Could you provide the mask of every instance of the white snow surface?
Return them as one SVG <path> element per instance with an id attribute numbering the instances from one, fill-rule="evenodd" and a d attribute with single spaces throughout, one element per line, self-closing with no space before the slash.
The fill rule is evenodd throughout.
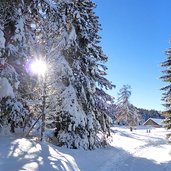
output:
<path id="1" fill-rule="evenodd" d="M 4 49 L 5 47 L 5 40 L 3 31 L 0 29 L 0 50 L 1 48 Z"/>
<path id="2" fill-rule="evenodd" d="M 44 0 L 44 2 L 46 2 L 49 6 L 51 9 L 56 10 L 57 10 L 57 5 L 55 1 L 53 0 Z"/>
<path id="3" fill-rule="evenodd" d="M 44 142 L 40 142 L 36 139 L 14 138 L 6 136 L 0 136 L 0 171 L 67 171 L 171 171 L 171 145 L 167 144 L 165 137 L 168 132 L 163 128 L 156 128 L 151 130 L 151 133 L 147 133 L 145 128 L 135 130 L 131 132 L 126 128 L 112 127 L 112 139 L 109 147 L 90 151 L 61 148 L 55 146 Z"/>
<path id="4" fill-rule="evenodd" d="M 13 89 L 11 85 L 8 80 L 4 77 L 1 78 L 0 76 L 0 99 L 2 99 L 4 97 L 9 97 L 7 96 L 14 98 L 14 94 Z"/>

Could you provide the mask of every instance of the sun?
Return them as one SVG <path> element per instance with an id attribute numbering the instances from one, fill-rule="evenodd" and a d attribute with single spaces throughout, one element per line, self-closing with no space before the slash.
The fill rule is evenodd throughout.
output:
<path id="1" fill-rule="evenodd" d="M 45 62 L 39 59 L 40 60 L 36 60 L 32 62 L 30 67 L 32 72 L 36 74 L 44 76 L 44 74 L 45 74 L 47 70 L 47 66 Z"/>

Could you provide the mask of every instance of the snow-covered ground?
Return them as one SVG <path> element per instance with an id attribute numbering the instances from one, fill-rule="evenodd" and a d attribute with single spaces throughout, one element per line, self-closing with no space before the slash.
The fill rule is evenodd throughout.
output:
<path id="1" fill-rule="evenodd" d="M 124 128 L 112 127 L 112 137 L 111 146 L 103 149 L 99 149 L 91 151 L 69 149 L 56 147 L 52 145 L 46 143 L 42 143 L 35 140 L 19 139 L 10 138 L 7 136 L 0 136 L 0 171 L 67 171 L 171 171 L 171 145 L 167 144 L 167 142 L 165 138 L 167 133 L 163 128 L 153 129 L 152 128 L 151 133 L 147 133 L 145 129 L 137 129 L 130 133 L 129 129 Z"/>

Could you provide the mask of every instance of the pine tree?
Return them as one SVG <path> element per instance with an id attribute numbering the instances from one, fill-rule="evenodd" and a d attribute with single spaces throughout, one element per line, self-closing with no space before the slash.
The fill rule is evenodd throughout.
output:
<path id="1" fill-rule="evenodd" d="M 108 131 L 109 136 L 110 134 L 110 126 L 112 123 L 111 117 L 112 119 L 113 117 L 115 112 L 114 111 L 115 107 L 114 109 L 114 98 L 106 93 L 106 92 L 101 89 L 97 88 L 96 87 L 96 92 L 94 96 L 95 96 L 95 104 L 97 112 L 96 115 L 97 113 L 97 119 L 100 123 L 103 131 Z M 106 119 L 107 118 L 109 119 Z"/>
<path id="2" fill-rule="evenodd" d="M 22 8 L 19 4 L 18 2 L 14 2 L 10 1 L 6 0 L 8 1 L 1 1 L 0 4 L 0 75 L 1 93 L 0 101 L 1 103 L 0 108 L 1 114 L 0 119 L 2 123 L 0 124 L 3 125 L 10 125 L 11 129 L 11 133 L 15 131 L 15 126 L 19 125 L 19 126 L 23 127 L 25 122 L 28 115 L 28 111 L 24 101 L 21 99 L 17 99 L 19 80 L 19 76 L 16 71 L 16 67 L 13 66 L 19 65 L 19 61 L 18 58 L 20 55 L 16 52 L 20 50 L 22 56 L 21 45 L 19 42 L 22 42 L 24 38 L 23 35 L 23 27 L 22 16 L 21 12 Z"/>
<path id="3" fill-rule="evenodd" d="M 21 99 L 17 99 L 16 94 L 16 92 L 18 88 L 19 83 L 18 79 L 18 75 L 13 67 L 6 62 L 4 58 L 0 58 L 0 102 L 1 102 L 0 107 L 0 121 L 2 126 L 5 125 L 10 125 L 10 131 L 14 133 L 15 132 L 15 128 L 16 126 L 23 127 L 23 129 L 26 125 L 25 124 L 29 122 L 29 118 L 28 117 L 29 111 L 27 106 L 23 100 Z"/>
<path id="4" fill-rule="evenodd" d="M 112 89 L 112 84 L 108 80 L 103 77 L 107 74 L 105 73 L 106 67 L 100 63 L 107 61 L 107 57 L 103 53 L 100 46 L 98 45 L 99 41 L 99 37 L 97 33 L 99 29 L 99 26 L 97 18 L 93 13 L 93 9 L 95 5 L 90 1 L 71 1 L 64 3 L 65 9 L 66 23 L 66 27 L 65 29 L 67 37 L 66 46 L 62 51 L 65 58 L 69 65 L 68 65 L 72 70 L 70 82 L 70 85 L 74 91 L 71 107 L 73 106 L 77 106 L 77 112 L 71 112 L 73 110 L 67 110 L 70 112 L 67 114 L 66 115 L 72 124 L 68 124 L 69 133 L 68 138 L 70 138 L 73 143 L 71 146 L 78 148 L 79 146 L 83 146 L 90 149 L 100 146 L 100 142 L 97 136 L 98 131 L 106 132 L 109 129 L 105 129 L 104 125 L 108 122 L 108 118 L 104 111 L 103 114 L 98 111 L 95 100 L 96 88 L 96 84 L 99 84 L 100 87 L 104 87 L 107 89 Z M 104 119 L 99 119 L 99 115 Z M 60 136 L 58 131 L 57 136 Z M 80 118 L 78 121 L 77 117 Z M 106 125 L 109 126 L 109 124 Z M 84 135 L 84 137 L 81 136 Z"/>
<path id="5" fill-rule="evenodd" d="M 164 82 L 168 83 L 168 85 L 160 89 L 163 91 L 163 95 L 162 99 L 165 103 L 164 105 L 166 109 L 167 110 L 163 112 L 164 118 L 165 116 L 165 120 L 164 122 L 165 126 L 167 129 L 171 129 L 171 97 L 170 99 L 171 95 L 171 84 L 169 84 L 171 81 L 171 48 L 169 48 L 166 52 L 167 60 L 161 63 L 161 66 L 166 68 L 165 69 L 163 72 L 163 76 L 161 77 L 160 77 Z"/>
<path id="6" fill-rule="evenodd" d="M 4 59 L 6 60 L 3 66 L 2 62 L 1 64 L 2 68 L 1 69 L 1 74 L 2 78 L 1 82 L 7 79 L 6 82 L 9 81 L 9 85 L 14 89 L 13 97 L 5 95 L 2 100 L 2 104 L 3 104 L 2 108 L 3 113 L 2 114 L 10 117 L 5 117 L 15 123 L 17 118 L 22 120 L 23 117 L 25 117 L 24 113 L 28 115 L 28 106 L 26 103 L 26 99 L 30 98 L 32 88 L 35 83 L 29 75 L 26 70 L 25 65 L 26 67 L 26 62 L 30 57 L 30 46 L 33 42 L 34 37 L 34 32 L 31 27 L 31 18 L 34 18 L 38 13 L 39 9 L 36 8 L 40 2 L 36 1 L 33 2 L 29 1 L 22 1 L 2 0 L 0 3 L 0 53 L 0 57 L 1 61 Z M 17 83 L 11 81 L 11 77 L 18 80 Z M 5 92 L 5 87 L 0 91 Z M 23 110 L 25 106 L 27 109 Z M 4 79 L 4 73 L 6 74 Z M 14 133 L 14 127 L 12 131 Z M 17 86 L 17 88 L 13 88 Z"/>
<path id="7" fill-rule="evenodd" d="M 131 95 L 131 87 L 128 85 L 123 85 L 123 86 L 120 90 L 118 94 L 119 95 L 118 100 L 116 107 L 116 119 L 119 125 L 120 124 L 132 126 L 136 126 L 139 122 L 138 110 L 129 102 L 129 99 Z"/>
<path id="8" fill-rule="evenodd" d="M 55 144 L 60 145 L 64 145 L 71 148 L 78 148 L 80 147 L 92 149 L 96 147 L 100 146 L 101 142 L 97 136 L 98 131 L 109 132 L 109 118 L 105 112 L 100 111 L 96 105 L 95 97 L 96 91 L 96 82 L 102 87 L 111 89 L 113 85 L 106 79 L 104 77 L 106 74 L 105 70 L 108 69 L 100 63 L 107 61 L 107 57 L 103 53 L 101 49 L 98 45 L 99 39 L 97 32 L 99 28 L 98 22 L 92 11 L 95 5 L 89 1 L 79 2 L 81 1 L 62 1 L 58 3 L 59 19 L 53 23 L 54 20 L 49 20 L 45 26 L 38 26 L 41 31 L 42 40 L 44 49 L 43 54 L 45 55 L 49 65 L 51 66 L 48 75 L 47 85 L 49 85 L 48 90 L 50 95 L 47 100 L 48 101 L 47 110 L 49 111 L 47 115 L 47 127 L 51 129 L 56 127 L 55 134 L 56 137 Z M 61 21 L 60 16 L 62 16 L 62 23 Z M 49 24 L 50 28 L 47 28 Z M 56 17 L 57 13 L 55 13 Z M 47 36 L 51 35 L 51 37 Z"/>
<path id="9" fill-rule="evenodd" d="M 97 33 L 100 28 L 98 20 L 93 11 L 95 4 L 90 1 L 86 1 L 70 0 L 71 1 L 39 0 L 29 1 L 25 0 L 12 2 L 12 0 L 7 0 L 2 3 L 0 7 L 7 10 L 1 11 L 0 17 L 4 17 L 1 24 L 0 35 L 2 39 L 0 44 L 2 56 L 6 58 L 8 63 L 13 66 L 18 74 L 18 79 L 20 82 L 19 89 L 15 92 L 16 97 L 28 103 L 32 121 L 40 118 L 41 111 L 36 109 L 38 105 L 40 110 L 43 104 L 38 104 L 41 100 L 41 88 L 38 77 L 30 72 L 29 67 L 29 63 L 36 58 L 41 58 L 46 61 L 49 67 L 46 76 L 45 86 L 46 92 L 46 102 L 43 106 L 46 115 L 45 120 L 46 126 L 45 135 L 55 140 L 55 145 L 65 146 L 72 148 L 77 148 L 81 147 L 87 149 L 92 149 L 104 145 L 97 135 L 100 131 L 104 134 L 110 134 L 109 127 L 110 120 L 108 116 L 108 110 L 110 105 L 105 103 L 105 99 L 112 101 L 102 88 L 110 89 L 114 86 L 105 78 L 107 69 L 103 63 L 107 61 L 107 57 L 103 53 L 101 47 L 99 46 L 100 38 Z M 99 104 L 106 106 L 105 110 L 99 108 Z"/>

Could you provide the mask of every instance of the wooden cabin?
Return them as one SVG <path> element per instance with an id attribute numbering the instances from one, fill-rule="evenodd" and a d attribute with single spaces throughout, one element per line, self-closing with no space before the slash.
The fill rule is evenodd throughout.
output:
<path id="1" fill-rule="evenodd" d="M 147 126 L 156 127 L 154 128 L 159 128 L 163 127 L 163 119 L 150 118 L 146 121 L 145 121 L 143 125 Z"/>

